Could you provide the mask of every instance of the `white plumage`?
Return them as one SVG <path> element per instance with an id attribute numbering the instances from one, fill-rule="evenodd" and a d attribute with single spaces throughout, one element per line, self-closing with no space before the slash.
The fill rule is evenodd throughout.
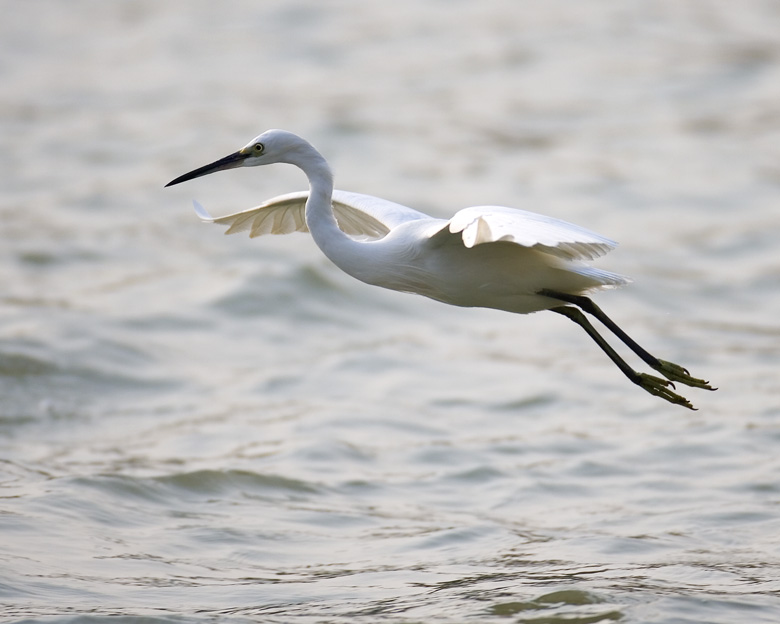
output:
<path id="1" fill-rule="evenodd" d="M 479 206 L 462 209 L 448 221 L 433 218 L 426 214 L 396 203 L 368 195 L 334 189 L 332 196 L 332 208 L 340 229 L 354 238 L 379 239 L 385 236 L 394 228 L 407 221 L 422 220 L 433 222 L 448 226 L 450 233 L 461 233 L 464 246 L 470 248 L 480 244 L 504 241 L 527 247 L 536 247 L 557 256 L 569 259 L 593 260 L 605 254 L 617 246 L 616 242 L 577 225 L 528 211 L 500 206 Z M 308 232 L 305 217 L 305 206 L 309 193 L 305 191 L 281 195 L 268 200 L 256 207 L 214 219 L 199 203 L 194 202 L 196 211 L 203 221 L 229 226 L 226 235 L 249 230 L 251 238 L 267 234 L 288 234 L 294 232 Z"/>
<path id="2" fill-rule="evenodd" d="M 469 307 L 488 307 L 521 314 L 550 309 L 580 324 L 630 380 L 642 388 L 673 403 L 693 408 L 687 400 L 671 390 L 670 380 L 701 388 L 711 389 L 706 381 L 691 377 L 684 368 L 650 355 L 602 312 L 584 293 L 629 282 L 628 278 L 587 265 L 587 261 L 601 257 L 618 244 L 585 228 L 540 214 L 499 206 L 479 206 L 462 209 L 449 220 L 435 218 L 408 207 L 369 195 L 334 190 L 332 173 L 326 161 L 312 145 L 290 132 L 269 129 L 235 153 L 173 180 L 168 186 L 220 170 L 282 162 L 297 165 L 308 176 L 310 191 L 276 196 L 257 207 L 215 219 L 196 201 L 195 208 L 202 220 L 228 226 L 226 234 L 248 231 L 251 237 L 309 231 L 324 254 L 345 272 L 366 283 L 400 291 L 416 293 L 453 305 Z M 644 361 L 668 379 L 633 371 L 596 331 L 582 312 L 594 315 Z"/>
<path id="3" fill-rule="evenodd" d="M 483 307 L 493 307 L 519 313 L 527 313 L 557 306 L 561 303 L 536 294 L 543 288 L 561 288 L 578 294 L 602 287 L 620 286 L 630 281 L 622 276 L 585 265 L 583 261 L 597 258 L 615 247 L 617 243 L 590 230 L 556 219 L 527 211 L 498 206 L 481 206 L 462 209 L 449 220 L 435 218 L 400 204 L 365 194 L 333 190 L 331 201 L 332 211 L 340 230 L 356 242 L 373 244 L 364 248 L 366 256 L 358 266 L 341 266 L 347 272 L 367 283 L 408 292 L 416 292 L 450 304 Z M 304 191 L 277 196 L 253 208 L 214 219 L 200 203 L 194 202 L 195 210 L 203 221 L 227 226 L 226 235 L 247 231 L 251 237 L 309 231 L 305 215 L 309 193 Z M 400 227 L 406 235 L 404 242 L 415 239 L 418 249 L 416 254 L 404 244 L 399 253 L 417 259 L 413 266 L 402 255 L 388 253 L 397 249 L 398 234 L 388 238 L 389 234 Z M 369 276 L 365 269 L 366 260 L 373 270 Z M 479 246 L 484 246 L 476 252 L 467 251 Z M 376 261 L 381 255 L 383 263 L 378 266 Z M 331 258 L 341 267 L 339 258 Z"/>

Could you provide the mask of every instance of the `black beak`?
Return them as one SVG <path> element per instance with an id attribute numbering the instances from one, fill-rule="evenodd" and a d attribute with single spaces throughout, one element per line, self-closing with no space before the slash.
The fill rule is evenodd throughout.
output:
<path id="1" fill-rule="evenodd" d="M 241 166 L 247 155 L 238 151 L 207 165 L 203 166 L 176 178 L 164 186 L 167 187 L 215 172 L 235 168 Z"/>

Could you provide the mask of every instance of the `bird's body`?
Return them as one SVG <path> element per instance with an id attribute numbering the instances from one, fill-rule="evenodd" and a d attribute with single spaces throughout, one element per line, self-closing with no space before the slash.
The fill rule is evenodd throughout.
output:
<path id="1" fill-rule="evenodd" d="M 577 226 L 537 214 L 498 206 L 483 206 L 464 209 L 449 220 L 435 218 L 407 207 L 372 196 L 335 190 L 331 202 L 339 233 L 330 232 L 328 236 L 314 234 L 315 241 L 330 260 L 346 273 L 366 283 L 398 291 L 419 294 L 453 305 L 468 307 L 488 307 L 516 313 L 529 313 L 554 307 L 561 303 L 538 294 L 544 287 L 577 295 L 601 287 L 618 286 L 628 282 L 625 277 L 590 267 L 583 262 L 601 255 L 615 246 L 614 242 Z M 203 220 L 230 226 L 227 233 L 249 230 L 250 236 L 310 231 L 311 215 L 305 216 L 308 191 L 276 197 L 253 209 L 214 219 L 198 204 L 197 211 Z M 523 242 L 511 239 L 510 229 L 518 230 Z"/>
<path id="2" fill-rule="evenodd" d="M 318 247 L 336 266 L 362 282 L 394 290 L 419 294 L 455 306 L 492 308 L 523 314 L 549 309 L 578 322 L 634 383 L 672 402 L 691 407 L 687 400 L 668 389 L 668 381 L 634 371 L 602 340 L 578 309 L 592 313 L 644 360 L 669 379 L 698 387 L 710 388 L 707 383 L 693 378 L 681 367 L 652 357 L 626 335 L 584 295 L 599 288 L 619 286 L 630 281 L 625 277 L 589 266 L 586 261 L 599 257 L 616 246 L 616 242 L 576 225 L 534 213 L 500 206 L 481 206 L 462 209 L 449 220 L 435 218 L 407 207 L 372 196 L 334 190 L 332 173 L 324 157 L 310 144 L 293 133 L 269 129 L 237 152 L 173 180 L 168 186 L 223 169 L 283 162 L 299 166 L 309 179 L 310 191 L 278 196 L 253 209 L 214 219 L 196 202 L 196 210 L 203 220 L 231 226 L 226 233 L 249 230 L 251 236 L 309 231 Z"/>

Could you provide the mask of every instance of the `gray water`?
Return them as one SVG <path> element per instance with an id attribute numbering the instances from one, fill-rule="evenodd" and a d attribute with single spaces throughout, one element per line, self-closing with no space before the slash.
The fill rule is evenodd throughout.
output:
<path id="1" fill-rule="evenodd" d="M 376 2 L 283 0 L 208 2 L 1 0 L 0 43 L 0 238 L 0 614 L 4 622 L 147 622 L 316 622 L 755 623 L 780 621 L 780 259 L 780 5 L 770 1 L 412 1 Z M 633 276 L 632 286 L 598 295 L 598 302 L 648 349 L 712 381 L 718 392 L 683 389 L 700 411 L 671 406 L 631 385 L 577 326 L 554 314 L 524 316 L 455 308 L 357 283 L 330 265 L 306 235 L 253 239 L 200 224 L 190 207 L 193 196 L 218 215 L 249 207 L 275 194 L 306 188 L 301 173 L 283 166 L 223 173 L 164 190 L 166 181 L 239 148 L 269 126 L 293 130 L 315 143 L 334 166 L 338 188 L 382 196 L 444 217 L 467 205 L 493 203 L 531 209 L 587 226 L 622 243 L 597 266 Z"/>

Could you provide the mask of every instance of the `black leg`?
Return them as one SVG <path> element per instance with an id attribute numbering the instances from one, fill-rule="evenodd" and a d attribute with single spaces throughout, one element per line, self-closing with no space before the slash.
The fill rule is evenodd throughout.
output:
<path id="1" fill-rule="evenodd" d="M 630 367 L 597 331 L 580 310 L 572 306 L 559 306 L 549 310 L 567 317 L 582 327 L 597 344 L 627 377 L 631 381 L 651 394 L 658 396 L 672 403 L 684 406 L 690 409 L 695 409 L 688 400 L 669 389 L 673 384 L 669 381 L 644 373 L 639 373 Z"/>
<path id="2" fill-rule="evenodd" d="M 710 390 L 714 390 L 707 381 L 692 377 L 686 369 L 676 364 L 655 357 L 645 350 L 629 336 L 596 305 L 590 298 L 579 295 L 573 295 L 545 289 L 538 294 L 566 302 L 577 306 L 586 312 L 592 315 L 602 323 L 618 338 L 652 368 L 671 380 L 679 382 L 689 386 Z"/>

